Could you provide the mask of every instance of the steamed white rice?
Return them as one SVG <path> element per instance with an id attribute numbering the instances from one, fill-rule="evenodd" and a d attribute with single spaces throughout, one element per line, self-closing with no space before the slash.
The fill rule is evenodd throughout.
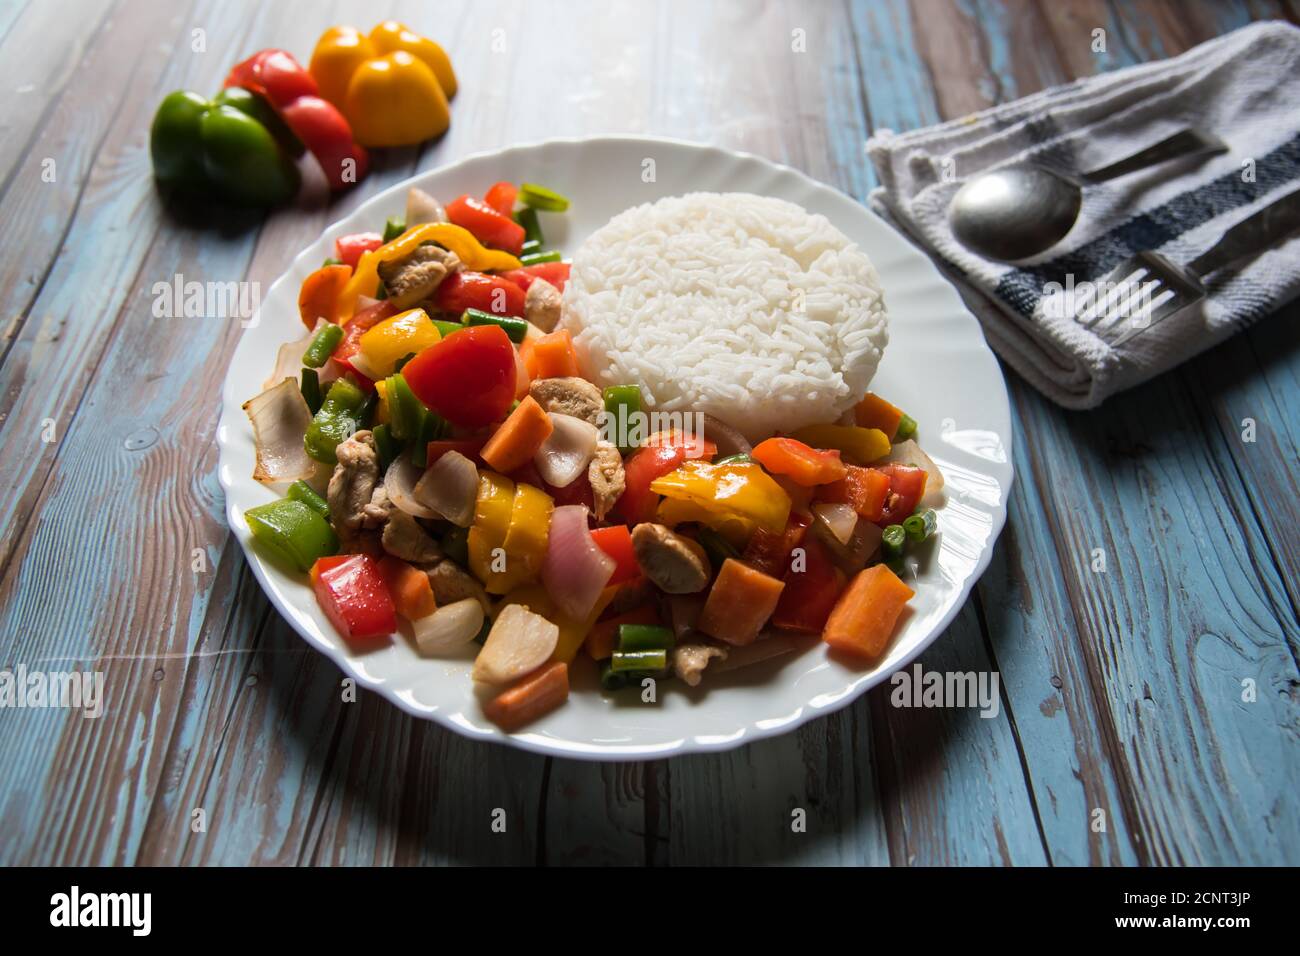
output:
<path id="1" fill-rule="evenodd" d="M 648 404 L 658 411 L 701 411 L 715 416 L 755 440 L 810 424 L 835 421 L 864 395 L 887 343 L 887 321 L 879 278 L 868 257 L 826 219 L 790 202 L 748 194 L 693 193 L 627 209 L 590 236 L 574 256 L 562 323 L 572 332 L 585 375 L 600 385 L 639 383 Z"/>

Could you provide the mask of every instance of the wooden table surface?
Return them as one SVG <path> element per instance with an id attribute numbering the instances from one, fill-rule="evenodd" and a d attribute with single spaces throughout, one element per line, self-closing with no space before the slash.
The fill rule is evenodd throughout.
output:
<path id="1" fill-rule="evenodd" d="M 875 182 L 862 148 L 872 129 L 926 126 L 1075 77 L 1169 55 L 1257 18 L 1298 19 L 1295 2 L 1158 2 L 938 0 L 832 3 L 503 3 L 8 0 L 0 6 L 0 218 L 9 236 L 0 255 L 4 339 L 0 371 L 0 668 L 103 670 L 106 712 L 94 721 L 69 710 L 0 709 L 0 863 L 412 863 L 1271 864 L 1300 862 L 1297 469 L 1300 421 L 1300 313 L 1294 305 L 1178 370 L 1086 414 L 1060 411 L 1009 372 L 1017 479 L 993 563 L 956 621 L 923 658 L 926 668 L 1000 672 L 1003 706 L 995 720 L 964 710 L 895 710 L 884 687 L 829 717 L 730 753 L 630 764 L 573 763 L 470 742 L 369 696 L 343 704 L 338 669 L 303 643 L 268 605 L 225 523 L 214 436 L 226 363 L 242 330 L 233 319 L 155 319 L 150 288 L 161 279 L 273 281 L 318 231 L 392 183 L 476 151 L 558 135 L 610 132 L 663 134 L 748 150 L 791 165 L 862 200 Z M 449 135 L 431 146 L 385 152 L 362 185 L 327 206 L 281 210 L 251 225 L 184 222 L 163 209 L 151 180 L 146 131 L 160 97 L 176 87 L 215 92 L 231 63 L 266 45 L 308 56 L 321 29 L 338 21 L 367 26 L 392 14 L 448 47 L 462 82 Z M 1105 574 L 1091 570 L 1095 548 L 1107 557 Z M 496 809 L 506 810 L 506 833 L 491 828 Z"/>

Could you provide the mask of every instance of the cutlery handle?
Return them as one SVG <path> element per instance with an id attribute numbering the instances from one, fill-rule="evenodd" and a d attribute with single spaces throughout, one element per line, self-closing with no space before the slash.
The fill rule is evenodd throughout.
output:
<path id="1" fill-rule="evenodd" d="M 1218 138 L 1194 129 L 1185 129 L 1138 152 L 1099 169 L 1081 174 L 1080 178 L 1089 183 L 1100 183 L 1171 159 L 1223 152 L 1228 147 Z"/>
<path id="2" fill-rule="evenodd" d="M 1200 278 L 1245 259 L 1279 243 L 1300 227 L 1300 188 L 1274 201 L 1228 229 L 1216 243 L 1199 256 L 1187 264 L 1187 269 Z"/>

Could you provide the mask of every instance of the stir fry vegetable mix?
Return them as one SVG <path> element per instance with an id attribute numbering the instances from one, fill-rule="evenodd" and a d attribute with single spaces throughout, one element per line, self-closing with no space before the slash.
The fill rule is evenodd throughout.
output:
<path id="1" fill-rule="evenodd" d="M 310 577 L 321 608 L 343 638 L 361 648 L 384 645 L 402 625 L 423 655 L 446 655 L 479 642 L 473 679 L 498 688 L 484 712 L 508 731 L 523 726 L 567 699 L 569 666 L 580 652 L 598 661 L 605 690 L 671 674 L 694 686 L 710 663 L 777 630 L 820 635 L 836 651 L 872 662 L 884 653 L 912 591 L 901 579 L 905 557 L 935 535 L 942 475 L 913 439 L 917 425 L 901 409 L 870 393 L 840 422 L 811 425 L 723 456 L 707 433 L 637 431 L 644 404 L 635 382 L 599 390 L 583 379 L 569 332 L 553 330 L 569 266 L 544 248 L 543 217 L 568 208 L 563 196 L 536 184 L 494 183 L 483 198 L 462 195 L 445 206 L 414 189 L 404 218 L 389 219 L 383 231 L 340 237 L 333 258 L 302 283 L 299 316 L 310 331 L 302 352 L 302 412 L 294 391 L 276 391 L 287 421 L 310 421 L 298 437 L 306 457 L 259 447 L 259 477 L 287 483 L 287 497 L 245 513 L 253 537 L 276 562 Z M 341 70 L 362 53 L 317 49 Z M 356 36 L 339 34 L 331 43 L 357 44 Z"/>

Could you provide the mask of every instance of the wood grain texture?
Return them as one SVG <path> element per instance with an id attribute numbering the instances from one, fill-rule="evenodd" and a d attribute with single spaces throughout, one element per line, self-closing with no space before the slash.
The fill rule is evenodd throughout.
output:
<path id="1" fill-rule="evenodd" d="M 151 284 L 174 277 L 270 283 L 321 229 L 388 185 L 471 152 L 558 135 L 645 131 L 747 149 L 797 167 L 863 201 L 875 180 L 862 151 L 871 130 L 922 126 L 1075 77 L 1169 54 L 1256 18 L 1297 19 L 1293 3 L 898 0 L 833 4 L 760 3 L 568 4 L 420 3 L 257 3 L 29 2 L 0 8 L 0 216 L 23 225 L 23 252 L 0 252 L 0 299 L 5 331 L 0 376 L 0 667 L 94 666 L 106 672 L 108 709 L 99 721 L 60 711 L 0 711 L 0 862 L 248 864 L 1103 863 L 1296 863 L 1297 675 L 1300 550 L 1296 535 L 1300 338 L 1294 307 L 1176 371 L 1087 415 L 1060 412 L 1011 375 L 1017 476 L 1007 530 L 973 599 L 922 661 L 927 668 L 1000 672 L 999 715 L 892 708 L 887 687 L 799 731 L 723 754 L 614 766 L 554 760 L 467 741 L 366 695 L 351 703 L 335 665 L 306 648 L 267 604 L 225 526 L 214 442 L 220 384 L 240 330 L 237 321 L 154 318 Z M 262 221 L 205 221 L 162 206 L 149 178 L 146 132 L 157 99 L 173 88 L 215 89 L 235 56 L 272 44 L 307 55 L 319 31 L 332 22 L 368 23 L 390 14 L 434 35 L 450 49 L 463 82 L 449 135 L 431 145 L 381 154 L 369 179 L 332 202 L 279 211 Z M 1112 40 L 1101 54 L 1089 47 L 1095 26 Z M 1258 701 L 1241 700 L 1242 679 L 1258 681 Z M 1109 560 L 1104 575 L 1089 570 L 1095 547 Z M 1257 441 L 1241 441 L 1244 418 L 1257 422 Z M 206 31 L 206 53 L 189 45 L 193 28 Z M 44 158 L 56 160 L 56 182 L 42 180 Z"/>

